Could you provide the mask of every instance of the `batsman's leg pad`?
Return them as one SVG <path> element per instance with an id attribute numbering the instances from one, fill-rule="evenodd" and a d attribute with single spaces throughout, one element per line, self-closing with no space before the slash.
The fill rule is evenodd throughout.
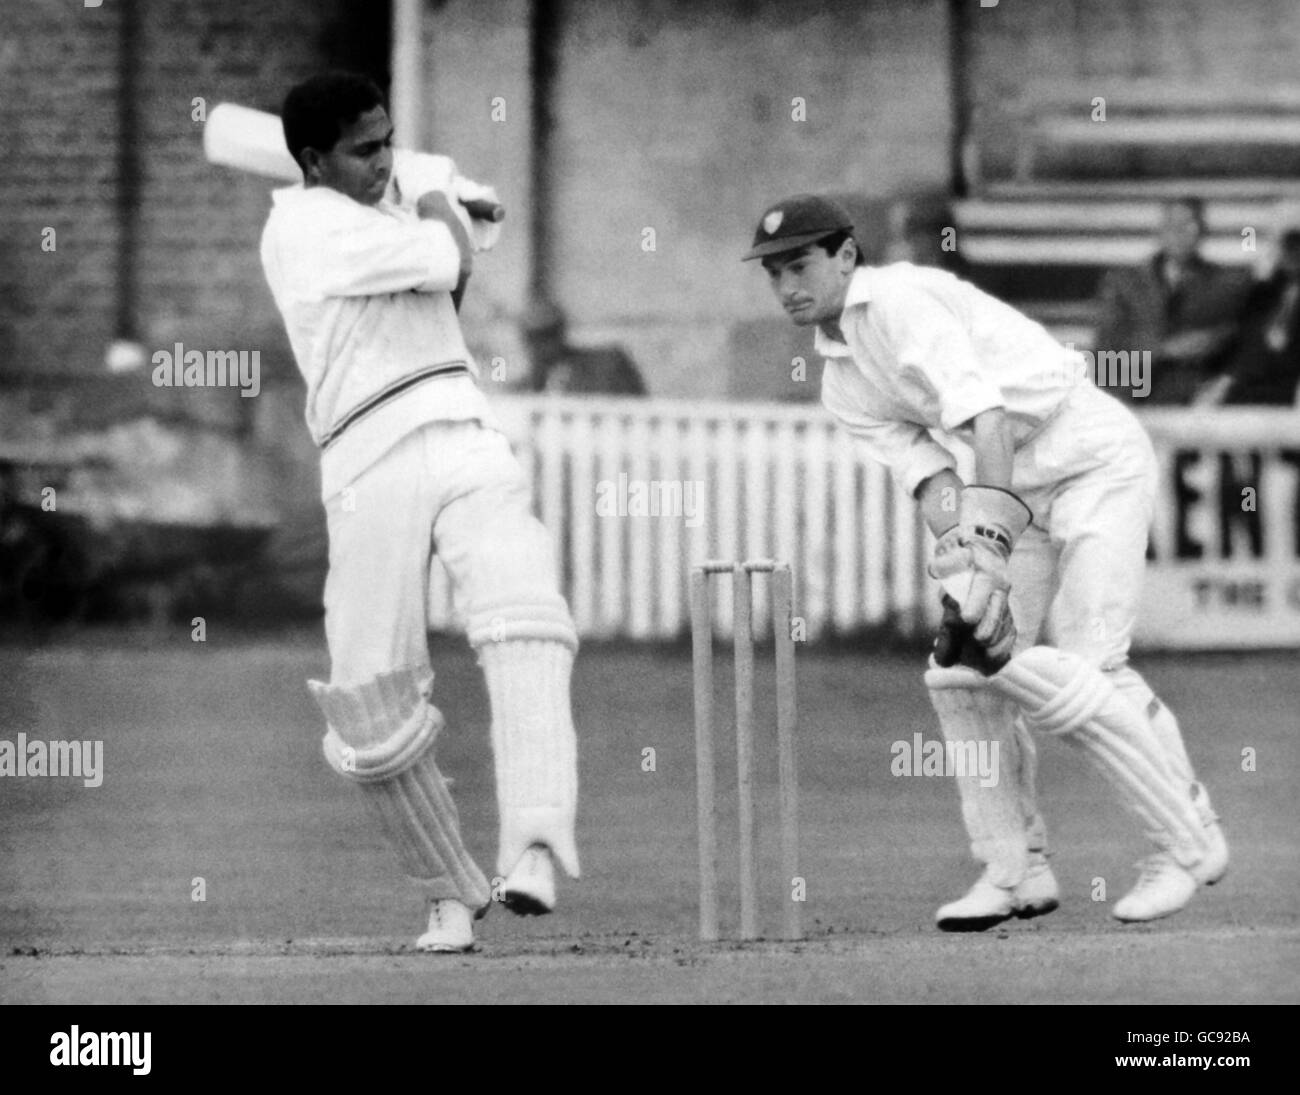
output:
<path id="1" fill-rule="evenodd" d="M 531 603 L 512 602 L 495 604 L 479 601 L 467 621 L 467 637 L 472 647 L 478 649 L 519 640 L 539 640 L 562 644 L 575 654 L 578 648 L 577 632 L 565 601 L 558 593 L 551 594 L 540 587 Z"/>
<path id="2" fill-rule="evenodd" d="M 484 671 L 492 709 L 492 738 L 501 829 L 497 872 L 507 876 L 530 845 L 544 844 L 571 878 L 580 874 L 575 837 L 577 789 L 577 745 L 570 704 L 570 680 L 574 658 L 574 644 L 547 636 L 556 632 L 543 628 L 540 636 L 485 643 L 477 648 Z"/>
<path id="3" fill-rule="evenodd" d="M 1103 673 L 1075 654 L 1038 645 L 1018 655 L 990 681 L 991 686 L 1019 704 L 1028 726 L 1037 731 L 1062 737 L 1085 752 L 1113 786 L 1126 806 L 1143 822 L 1151 839 L 1186 867 L 1197 863 L 1205 853 L 1204 836 L 1191 798 L 1172 773 L 1144 715 L 1117 691 Z"/>
<path id="4" fill-rule="evenodd" d="M 979 743 L 996 743 L 997 749 L 993 783 L 986 785 L 976 765 L 965 764 L 965 773 L 955 774 L 964 820 L 974 858 L 989 867 L 989 881 L 1008 889 L 1023 879 L 1029 861 L 1026 822 L 1017 779 L 1006 777 L 1021 768 L 1015 728 L 1016 708 L 1010 700 L 987 686 L 988 679 L 972 669 L 961 667 L 941 668 L 932 660 L 924 679 L 946 743 L 952 751 L 985 748 Z"/>
<path id="5" fill-rule="evenodd" d="M 428 670 L 405 669 L 384 674 L 356 687 L 330 686 L 311 680 L 308 686 L 330 725 L 323 742 L 325 758 L 335 771 L 360 785 L 364 796 L 396 850 L 405 873 L 418 882 L 431 898 L 455 898 L 474 909 L 485 907 L 491 896 L 487 880 L 461 841 L 457 811 L 433 754 L 434 741 L 443 724 L 441 713 L 429 702 L 433 678 Z"/>

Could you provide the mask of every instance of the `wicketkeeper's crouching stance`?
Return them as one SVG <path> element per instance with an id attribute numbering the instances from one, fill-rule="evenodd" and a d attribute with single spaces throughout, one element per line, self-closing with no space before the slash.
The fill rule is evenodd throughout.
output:
<path id="1" fill-rule="evenodd" d="M 1112 908 L 1121 921 L 1148 921 L 1184 908 L 1199 885 L 1216 883 L 1227 871 L 1228 850 L 1216 816 L 1186 754 L 1177 721 L 1128 661 L 1154 507 L 1156 464 L 1150 442 L 1133 414 L 1082 376 L 1076 361 L 1037 323 L 948 273 L 901 263 L 879 268 L 862 266 L 848 214 L 835 203 L 810 195 L 779 202 L 763 215 L 747 258 L 761 258 L 780 302 L 797 325 L 817 325 L 816 348 L 826 357 L 823 403 L 918 502 L 937 540 L 930 571 L 945 587 L 945 619 L 925 681 L 944 736 L 954 750 L 996 742 L 1000 765 L 992 786 L 974 772 L 956 779 L 973 856 L 986 867 L 969 894 L 937 910 L 944 930 L 980 930 L 1009 918 L 1037 916 L 1058 907 L 1058 886 L 1048 863 L 1046 829 L 1035 800 L 1035 731 L 1056 736 L 1085 751 L 1143 826 L 1157 851 L 1143 862 L 1137 885 Z M 949 445 L 974 449 L 975 484 L 962 484 Z M 1035 646 L 1049 611 L 1055 647 Z"/>
<path id="2" fill-rule="evenodd" d="M 501 830 L 497 863 L 504 904 L 521 914 L 547 913 L 555 904 L 555 863 L 575 878 L 576 745 L 568 688 L 578 638 L 557 584 L 550 538 L 533 516 L 525 478 L 475 382 L 454 306 L 468 276 L 472 251 L 494 243 L 496 226 L 468 220 L 457 198 L 495 198 L 488 190 L 459 178 L 442 157 L 414 157 L 397 165 L 398 194 L 393 191 L 392 129 L 378 89 L 362 77 L 330 73 L 292 89 L 283 116 L 287 144 L 304 171 L 305 184 L 277 191 L 261 245 L 264 268 L 308 388 L 306 420 L 322 452 L 322 496 L 327 512 L 330 557 L 325 599 L 331 682 L 309 684 L 328 724 L 324 754 L 335 771 L 358 785 L 396 850 L 406 873 L 420 884 L 429 899 L 428 927 L 416 944 L 426 951 L 463 951 L 473 946 L 472 919 L 485 913 L 494 894 L 461 840 L 457 812 L 434 757 L 443 718 L 432 702 L 434 676 L 428 659 L 426 605 L 431 554 L 435 549 L 452 580 L 457 604 L 487 680 Z"/>

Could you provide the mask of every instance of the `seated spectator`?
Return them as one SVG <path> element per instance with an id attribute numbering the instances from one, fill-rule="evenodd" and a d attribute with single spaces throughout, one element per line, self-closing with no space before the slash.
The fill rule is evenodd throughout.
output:
<path id="1" fill-rule="evenodd" d="M 1296 405 L 1300 380 L 1300 227 L 1285 231 L 1280 241 L 1277 268 L 1271 277 L 1257 285 L 1248 299 L 1237 333 L 1223 355 L 1221 375 L 1207 385 L 1196 401 L 1200 404 L 1268 404 L 1288 406 Z"/>
<path id="2" fill-rule="evenodd" d="M 1169 203 L 1164 209 L 1157 253 L 1143 265 L 1112 270 L 1103 278 L 1096 351 L 1151 352 L 1147 403 L 1188 404 L 1208 378 L 1214 362 L 1219 361 L 1235 330 L 1237 317 L 1250 286 L 1250 272 L 1210 264 L 1198 252 L 1205 229 L 1201 202 L 1189 199 Z"/>
<path id="3" fill-rule="evenodd" d="M 620 346 L 574 347 L 567 342 L 566 322 L 563 312 L 555 305 L 544 303 L 533 307 L 525 318 L 524 327 L 532 365 L 532 390 L 571 394 L 599 394 L 646 395 L 646 388 L 636 365 Z"/>

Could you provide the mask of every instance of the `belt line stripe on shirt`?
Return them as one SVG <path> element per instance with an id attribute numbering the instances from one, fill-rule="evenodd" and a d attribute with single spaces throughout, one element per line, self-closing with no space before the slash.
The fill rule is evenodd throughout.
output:
<path id="1" fill-rule="evenodd" d="M 469 375 L 470 370 L 463 360 L 432 366 L 394 382 L 346 414 L 338 424 L 326 434 L 319 446 L 323 449 L 328 448 L 349 426 L 398 395 L 427 380 L 460 375 Z"/>

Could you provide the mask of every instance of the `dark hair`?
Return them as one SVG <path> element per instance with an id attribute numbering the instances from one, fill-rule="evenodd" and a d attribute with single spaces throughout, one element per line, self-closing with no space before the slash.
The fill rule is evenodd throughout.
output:
<path id="1" fill-rule="evenodd" d="M 855 266 L 865 266 L 865 257 L 860 245 L 850 231 L 842 230 L 816 241 L 815 245 L 824 249 L 828 255 L 833 256 L 837 254 L 846 240 L 853 239 L 855 246 Z"/>
<path id="2" fill-rule="evenodd" d="M 332 150 L 342 134 L 343 128 L 374 107 L 384 105 L 383 93 L 375 82 L 364 75 L 343 71 L 331 71 L 310 78 L 294 86 L 285 97 L 282 109 L 282 122 L 286 144 L 295 161 L 302 167 L 301 152 L 309 147 L 325 153 Z"/>

